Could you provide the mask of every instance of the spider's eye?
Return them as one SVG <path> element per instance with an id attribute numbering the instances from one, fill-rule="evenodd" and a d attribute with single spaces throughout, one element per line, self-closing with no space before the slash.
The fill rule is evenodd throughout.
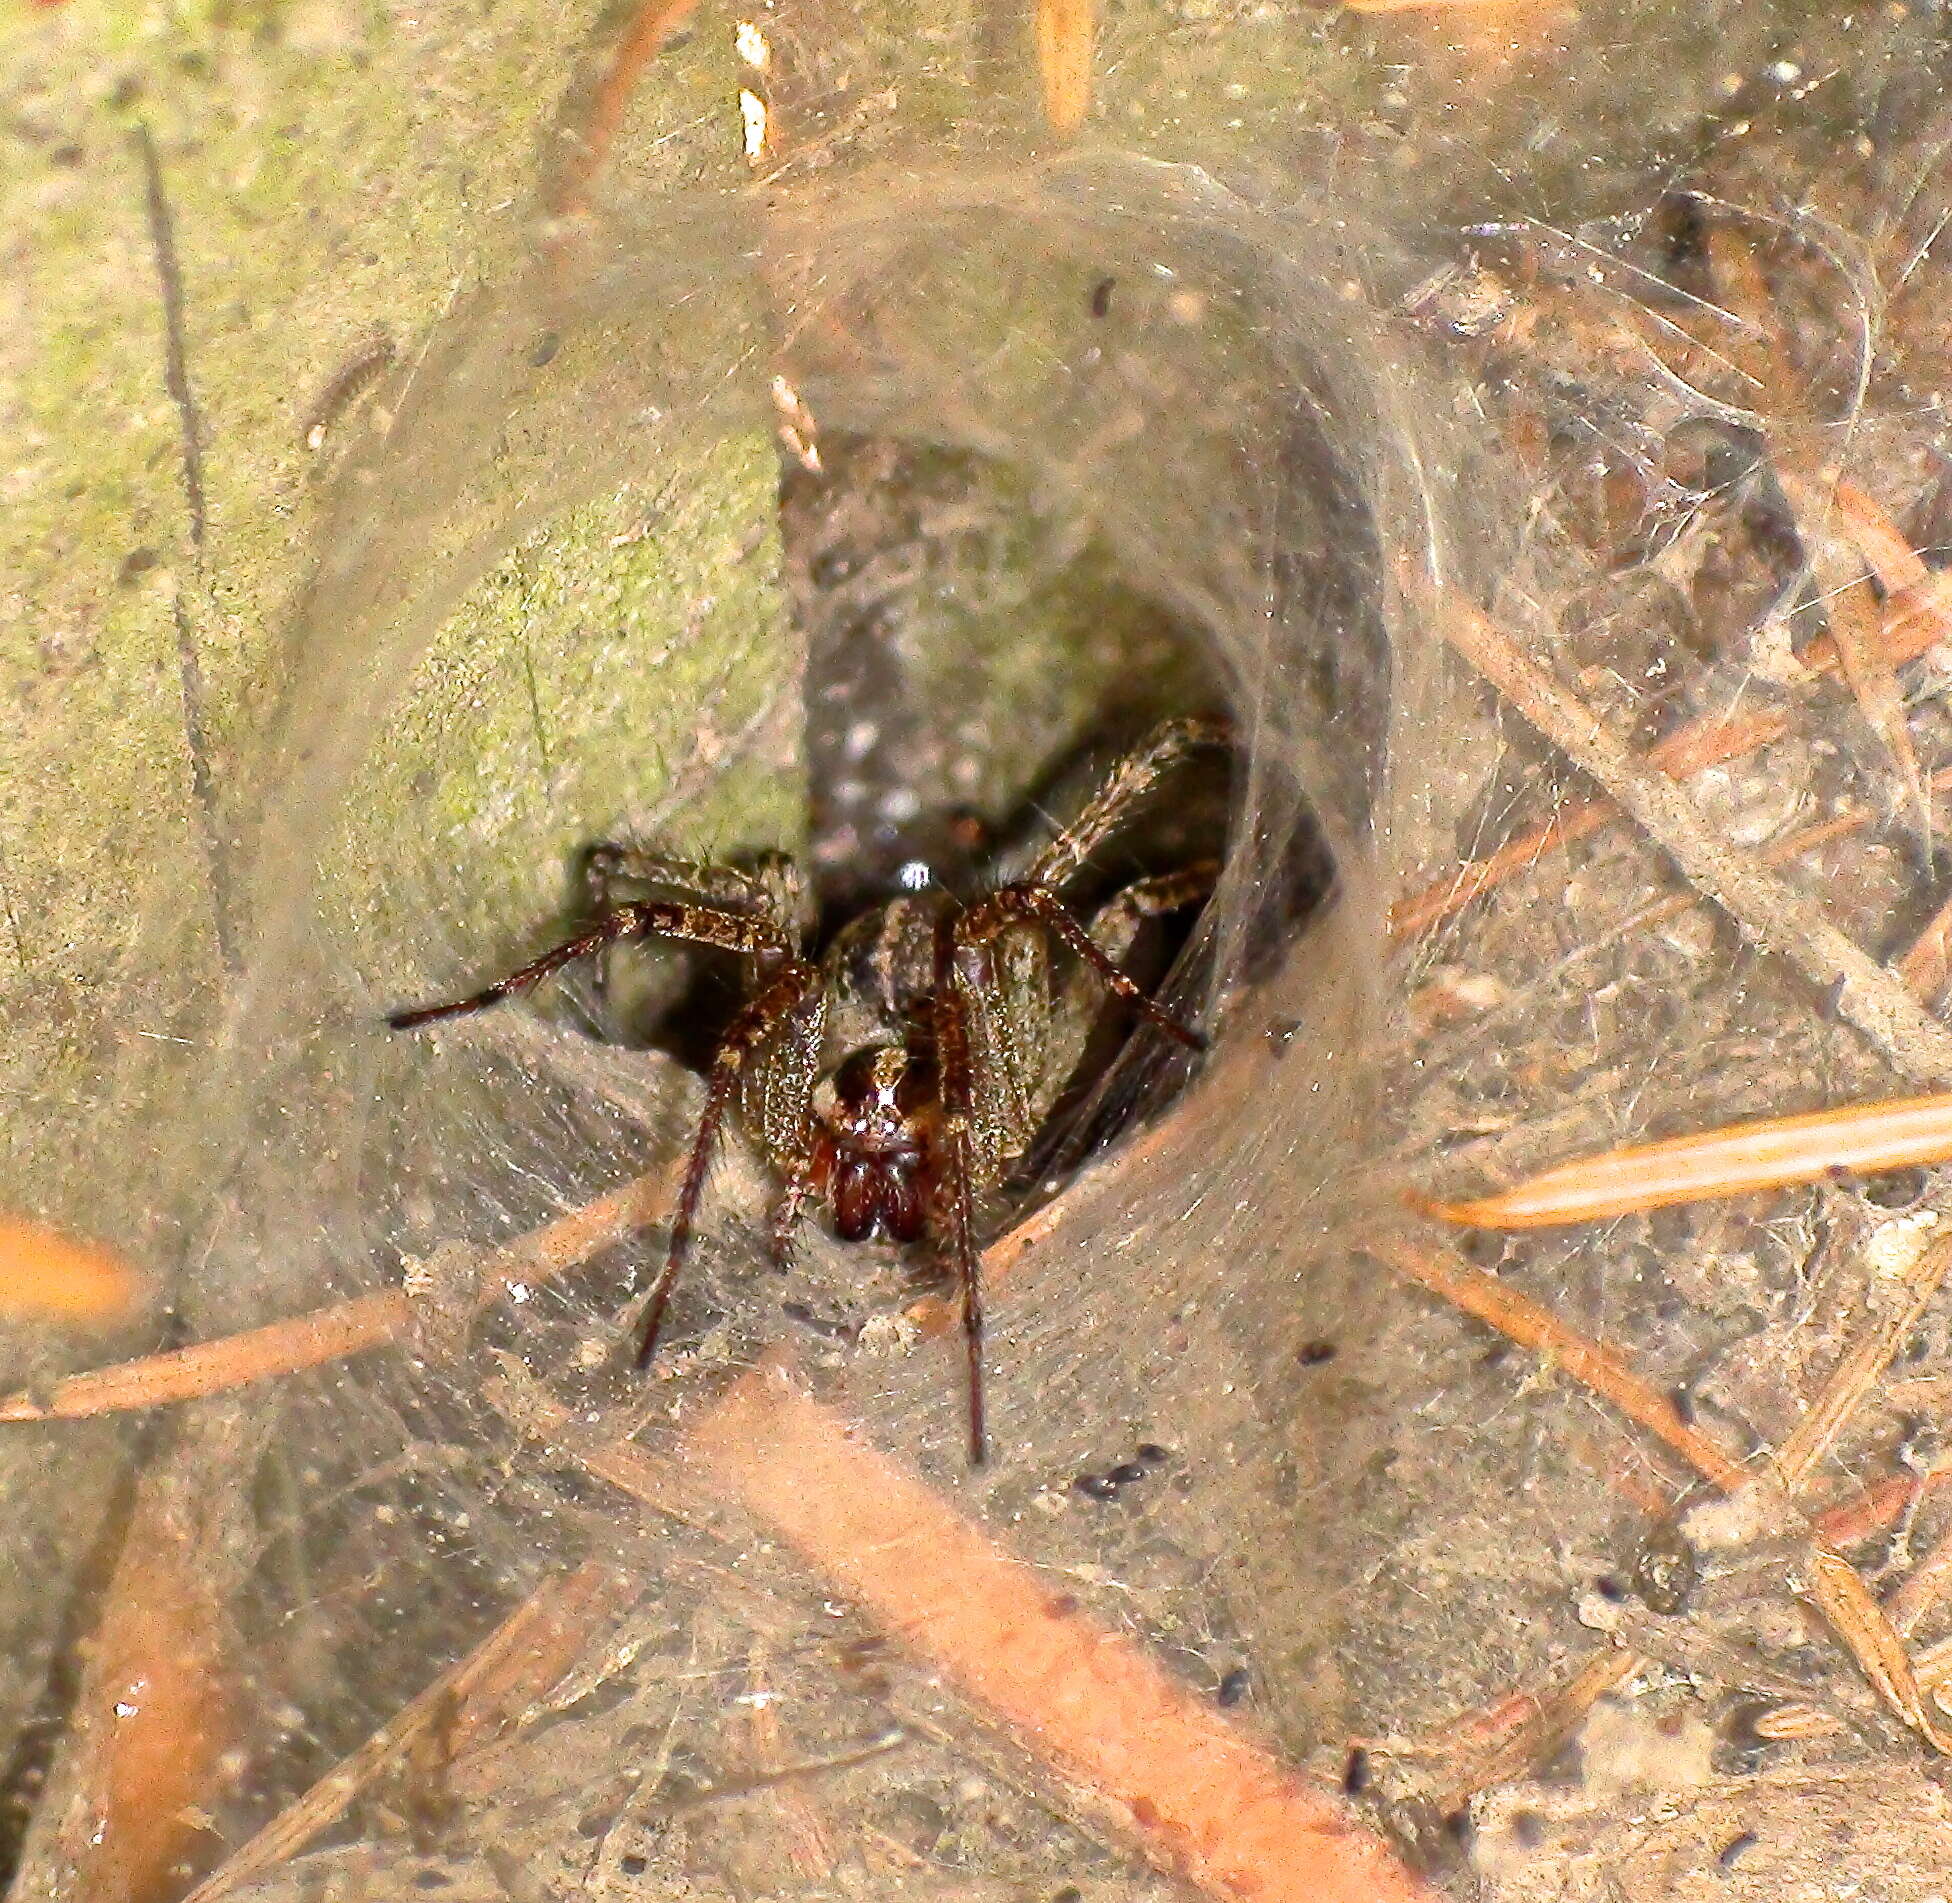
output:
<path id="1" fill-rule="evenodd" d="M 896 1046 L 876 1046 L 854 1052 L 845 1059 L 834 1074 L 833 1085 L 837 1100 L 848 1109 L 858 1110 L 877 1105 L 898 1104 L 909 1066 L 906 1053 Z"/>

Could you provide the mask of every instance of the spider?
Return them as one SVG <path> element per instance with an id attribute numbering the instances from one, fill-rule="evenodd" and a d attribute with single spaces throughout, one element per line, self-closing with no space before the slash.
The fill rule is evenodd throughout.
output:
<path id="1" fill-rule="evenodd" d="M 587 928 L 468 997 L 393 1013 L 389 1025 L 401 1031 L 489 1008 L 620 942 L 662 939 L 718 948 L 748 960 L 745 1000 L 718 1043 L 660 1271 L 645 1299 L 637 1332 L 637 1366 L 647 1365 L 685 1259 L 711 1161 L 729 1112 L 737 1115 L 779 1179 L 772 1228 L 773 1256 L 782 1265 L 809 1200 L 818 1201 L 840 1240 L 934 1241 L 958 1288 L 967 1370 L 969 1464 L 986 1463 L 982 1292 L 975 1239 L 975 1198 L 998 1187 L 1033 1145 L 1081 1060 L 1098 1014 L 1095 986 L 1128 1003 L 1144 1021 L 1193 1052 L 1205 1049 L 1205 1037 L 1160 1006 L 1120 964 L 1144 920 L 1200 903 L 1211 893 L 1218 865 L 1206 859 L 1128 884 L 1082 923 L 1063 895 L 1157 785 L 1200 749 L 1229 747 L 1230 731 L 1217 720 L 1170 720 L 1112 768 L 1074 823 L 1050 839 L 1022 874 L 961 904 L 938 885 L 891 899 L 820 937 L 793 861 L 769 854 L 748 870 L 665 861 L 609 844 L 591 850 L 593 916 Z M 608 880 L 623 874 L 674 894 L 608 904 Z"/>

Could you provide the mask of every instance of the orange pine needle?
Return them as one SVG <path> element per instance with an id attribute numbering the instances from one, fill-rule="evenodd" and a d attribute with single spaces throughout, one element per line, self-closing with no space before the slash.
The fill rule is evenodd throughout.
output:
<path id="1" fill-rule="evenodd" d="M 73 1777 L 56 1829 L 56 1866 L 67 1880 L 52 1893 L 96 1903 L 153 1903 L 182 1894 L 185 1860 L 199 1853 L 199 1807 L 209 1802 L 233 1735 L 234 1690 L 224 1668 L 225 1623 L 213 1589 L 210 1557 L 193 1510 L 168 1487 L 151 1487 L 138 1507 L 106 1596 L 73 1714 Z"/>
<path id="2" fill-rule="evenodd" d="M 1089 113 L 1093 94 L 1093 73 L 1098 7 L 1097 0 L 1035 0 L 1033 34 L 1045 121 L 1057 135 L 1069 138 L 1080 129 Z"/>
<path id="3" fill-rule="evenodd" d="M 724 1487 L 975 1702 L 1003 1721 L 1128 1828 L 1154 1862 L 1227 1903 L 1432 1903 L 1431 1891 L 1331 1796 L 1313 1787 L 1170 1677 L 1135 1642 L 1105 1631 L 1036 1571 L 1004 1553 L 931 1490 L 777 1375 L 763 1372 L 739 1383 L 694 1434 L 692 1445 Z"/>
<path id="4" fill-rule="evenodd" d="M 413 1325 L 414 1300 L 403 1290 L 389 1288 L 259 1327 L 74 1375 L 0 1397 L 0 1423 L 72 1418 L 157 1406 L 207 1396 L 384 1346 Z M 578 1266 L 598 1250 L 659 1219 L 674 1190 L 677 1162 L 638 1177 L 480 1258 L 474 1300 L 478 1308 L 498 1302 L 514 1282 L 548 1282 Z"/>
<path id="5" fill-rule="evenodd" d="M 1711 1483 L 1728 1491 L 1746 1479 L 1742 1468 L 1682 1417 L 1671 1399 L 1640 1379 L 1615 1356 L 1519 1290 L 1443 1248 L 1424 1247 L 1404 1236 L 1389 1236 L 1367 1245 L 1367 1251 L 1392 1269 L 1522 1345 L 1551 1358 L 1564 1371 L 1655 1436 Z"/>
<path id="6" fill-rule="evenodd" d="M 1786 1117 L 1745 1122 L 1651 1144 L 1604 1152 L 1553 1168 L 1492 1196 L 1455 1203 L 1416 1198 L 1416 1207 L 1455 1224 L 1506 1229 L 1540 1227 L 1592 1220 L 1683 1203 L 1815 1182 L 1840 1174 L 1869 1174 L 1952 1160 L 1952 1093 L 1851 1105 Z"/>
<path id="7" fill-rule="evenodd" d="M 130 1320 L 141 1308 L 144 1292 L 142 1281 L 131 1268 L 109 1252 L 23 1218 L 0 1216 L 0 1314 L 31 1320 L 49 1320 L 111 1328 Z"/>
<path id="8" fill-rule="evenodd" d="M 692 12 L 697 0 L 643 0 L 635 9 L 597 85 L 578 146 L 557 189 L 551 213 L 558 219 L 576 219 L 588 210 L 593 182 L 620 130 L 631 99 L 642 74 Z"/>
<path id="9" fill-rule="evenodd" d="M 0 1397 L 0 1423 L 81 1418 L 196 1399 L 298 1371 L 387 1344 L 411 1324 L 412 1308 L 406 1295 L 390 1289 L 206 1342 L 63 1377 L 53 1382 Z"/>

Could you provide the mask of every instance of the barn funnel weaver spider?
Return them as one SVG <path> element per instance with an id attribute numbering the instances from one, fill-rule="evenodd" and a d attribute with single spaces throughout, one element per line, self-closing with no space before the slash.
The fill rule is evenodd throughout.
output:
<path id="1" fill-rule="evenodd" d="M 780 1260 L 809 1199 L 819 1202 L 841 1240 L 933 1238 L 958 1284 L 967 1363 L 969 1463 L 986 1462 L 982 1306 L 973 1207 L 1033 1145 L 1081 1058 L 1104 989 L 1188 1050 L 1204 1049 L 1204 1037 L 1156 1003 L 1119 963 L 1145 919 L 1200 903 L 1211 891 L 1218 865 L 1207 859 L 1127 885 L 1082 924 L 1062 895 L 1156 786 L 1198 750 L 1231 745 L 1223 723 L 1189 718 L 1168 722 L 1113 768 L 1075 822 L 1049 841 L 1023 875 L 961 906 L 938 888 L 896 898 L 849 921 L 819 944 L 795 866 L 776 854 L 749 871 L 648 862 L 638 877 L 681 894 L 603 906 L 586 929 L 468 997 L 392 1014 L 389 1025 L 404 1030 L 486 1009 L 619 942 L 656 938 L 718 948 L 750 960 L 747 999 L 719 1042 L 660 1272 L 646 1298 L 638 1331 L 637 1364 L 648 1362 L 684 1261 L 715 1147 L 729 1111 L 735 1110 L 780 1181 L 772 1238 Z M 600 847 L 604 868 L 619 869 L 627 854 Z"/>

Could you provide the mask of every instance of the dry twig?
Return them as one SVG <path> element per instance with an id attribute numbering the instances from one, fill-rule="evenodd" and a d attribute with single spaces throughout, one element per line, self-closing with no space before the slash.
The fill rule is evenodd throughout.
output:
<path id="1" fill-rule="evenodd" d="M 219 1903 L 292 1857 L 339 1819 L 384 1770 L 438 1732 L 442 1749 L 454 1757 L 481 1744 L 549 1690 L 574 1663 L 592 1631 L 622 1611 L 639 1595 L 638 1583 L 610 1564 L 586 1561 L 570 1573 L 550 1577 L 464 1657 L 407 1702 L 396 1715 L 231 1855 L 184 1903 Z"/>
<path id="2" fill-rule="evenodd" d="M 1311 1787 L 1166 1674 L 1133 1642 L 1106 1633 L 1029 1568 L 1005 1555 L 941 1499 L 771 1372 L 741 1382 L 694 1437 L 694 1445 L 730 1492 L 910 1646 L 1118 1818 L 1154 1863 L 1233 1903 L 1348 1899 L 1371 1903 L 1428 1898 L 1425 1887 L 1331 1798 Z"/>
<path id="3" fill-rule="evenodd" d="M 1901 1071 L 1927 1084 L 1952 1085 L 1952 1034 L 1925 1012 L 1909 992 L 1823 915 L 1816 903 L 1790 888 L 1753 857 L 1716 838 L 1682 789 L 1632 756 L 1586 706 L 1466 601 L 1452 596 L 1442 622 L 1449 640 L 1536 728 L 1600 783 L 1673 859 L 1693 885 L 1730 915 L 1753 944 L 1783 957 L 1819 990 L 1836 989 L 1837 1010 Z"/>
<path id="4" fill-rule="evenodd" d="M 0 1423 L 83 1417 L 156 1406 L 215 1394 L 387 1345 L 410 1331 L 416 1315 L 412 1296 L 392 1288 L 189 1347 L 68 1376 L 0 1399 Z M 471 1254 L 476 1308 L 492 1307 L 516 1283 L 543 1283 L 569 1272 L 598 1251 L 659 1219 L 668 1207 L 678 1164 L 650 1171 L 505 1245 Z"/>
<path id="5" fill-rule="evenodd" d="M 1529 1297 L 1440 1246 L 1423 1246 L 1405 1236 L 1390 1236 L 1368 1245 L 1368 1252 L 1393 1269 L 1557 1365 L 1634 1422 L 1646 1428 L 1703 1477 L 1724 1488 L 1740 1485 L 1746 1477 L 1742 1468 L 1683 1419 L 1671 1400 L 1634 1375 L 1612 1354 Z"/>
<path id="6" fill-rule="evenodd" d="M 596 1440 L 544 1392 L 526 1383 L 519 1412 L 524 1424 L 616 1489 L 662 1511 L 701 1467 L 740 1504 L 779 1531 L 814 1567 L 872 1613 L 894 1639 L 923 1659 L 1137 1841 L 1151 1860 L 1228 1903 L 1278 1903 L 1289 1897 L 1323 1903 L 1427 1903 L 1429 1891 L 1330 1797 L 1311 1788 L 1208 1704 L 1175 1683 L 1134 1644 L 1105 1631 L 838 1418 L 796 1391 L 780 1366 L 746 1375 L 694 1427 L 681 1460 L 665 1461 L 627 1440 Z"/>

